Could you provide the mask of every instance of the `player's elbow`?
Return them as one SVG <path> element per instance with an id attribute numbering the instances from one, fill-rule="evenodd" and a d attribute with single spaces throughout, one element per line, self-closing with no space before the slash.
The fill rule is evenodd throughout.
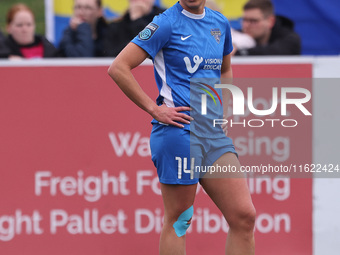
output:
<path id="1" fill-rule="evenodd" d="M 118 65 L 117 61 L 113 61 L 113 62 L 110 66 L 108 70 L 108 74 L 115 82 L 118 78 L 120 73 L 119 63 Z"/>
<path id="2" fill-rule="evenodd" d="M 126 77 L 131 73 L 131 69 L 129 65 L 126 62 L 126 61 L 118 56 L 112 63 L 108 70 L 108 73 L 111 78 L 116 82 L 121 79 L 121 78 Z"/>

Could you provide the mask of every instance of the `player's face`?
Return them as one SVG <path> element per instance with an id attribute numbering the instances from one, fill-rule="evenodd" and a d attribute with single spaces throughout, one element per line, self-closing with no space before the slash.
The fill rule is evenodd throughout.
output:
<path id="1" fill-rule="evenodd" d="M 101 16 L 102 16 L 102 9 L 97 5 L 97 1 L 95 0 L 75 0 L 74 5 L 74 15 L 78 18 L 79 18 L 84 22 L 86 22 L 90 24 L 95 24 L 96 20 Z"/>
<path id="2" fill-rule="evenodd" d="M 206 0 L 181 0 L 179 1 L 182 7 L 186 10 L 190 12 L 195 14 L 199 14 L 203 13 L 204 8 Z"/>
<path id="3" fill-rule="evenodd" d="M 23 45 L 33 43 L 34 39 L 35 27 L 35 23 L 33 15 L 28 11 L 24 10 L 20 11 L 18 11 L 14 16 L 14 17 L 12 21 L 7 27 L 7 31 L 13 38 L 18 44 Z"/>
<path id="4" fill-rule="evenodd" d="M 242 26 L 242 29 L 244 33 L 248 34 L 254 38 L 256 40 L 260 40 L 264 37 L 269 34 L 273 25 L 273 20 L 272 15 L 268 16 L 265 16 L 260 9 L 256 8 L 247 10 L 244 11 Z"/>

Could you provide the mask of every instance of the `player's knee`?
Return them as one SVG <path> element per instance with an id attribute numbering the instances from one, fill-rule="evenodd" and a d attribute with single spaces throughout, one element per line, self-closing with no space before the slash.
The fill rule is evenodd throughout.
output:
<path id="1" fill-rule="evenodd" d="M 254 207 L 253 206 L 246 209 L 241 210 L 235 213 L 233 217 L 228 222 L 230 227 L 232 228 L 241 230 L 246 231 L 253 231 L 255 224 L 256 212 Z"/>
<path id="2" fill-rule="evenodd" d="M 177 221 L 173 224 L 173 229 L 174 227 L 177 236 L 180 237 L 186 234 L 186 232 L 189 227 L 191 223 L 191 219 L 193 215 L 193 210 L 194 212 L 193 206 L 192 206 L 186 210 L 178 217 Z"/>

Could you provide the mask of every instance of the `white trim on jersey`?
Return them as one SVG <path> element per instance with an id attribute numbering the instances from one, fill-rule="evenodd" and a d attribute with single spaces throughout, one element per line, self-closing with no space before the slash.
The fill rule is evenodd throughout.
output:
<path id="1" fill-rule="evenodd" d="M 188 17 L 192 19 L 203 19 L 205 16 L 205 8 L 204 11 L 202 14 L 195 14 L 191 13 L 184 9 L 182 10 L 182 14 L 183 14 Z"/>
<path id="2" fill-rule="evenodd" d="M 155 57 L 154 62 L 154 64 L 156 71 L 160 77 L 162 81 L 162 87 L 160 91 L 160 95 L 164 98 L 164 103 L 169 107 L 175 107 L 173 100 L 172 94 L 172 90 L 168 85 L 166 82 L 166 76 L 165 63 L 163 54 L 163 50 L 160 50 Z"/>

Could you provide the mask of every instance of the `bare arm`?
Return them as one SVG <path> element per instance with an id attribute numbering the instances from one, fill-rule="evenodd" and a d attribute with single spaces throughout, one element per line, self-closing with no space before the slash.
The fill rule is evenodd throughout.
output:
<path id="1" fill-rule="evenodd" d="M 223 59 L 221 70 L 221 83 L 224 84 L 232 84 L 232 77 L 233 79 L 231 64 L 231 54 L 224 56 Z M 226 119 L 227 119 L 228 111 L 229 100 L 231 95 L 231 92 L 227 89 L 222 89 L 223 107 L 223 118 Z M 222 127 L 226 135 L 227 135 L 227 125 L 222 125 Z"/>
<path id="2" fill-rule="evenodd" d="M 184 126 L 176 122 L 180 122 L 189 124 L 190 116 L 179 112 L 181 111 L 189 111 L 190 107 L 178 107 L 170 108 L 165 105 L 157 106 L 155 102 L 144 92 L 133 76 L 131 70 L 139 65 L 147 58 L 148 54 L 140 47 L 133 43 L 129 43 L 120 53 L 108 69 L 108 73 L 124 93 L 138 106 L 145 111 L 149 113 L 152 117 L 161 122 L 183 128 Z"/>
<path id="3" fill-rule="evenodd" d="M 231 84 L 232 82 L 233 74 L 232 76 L 231 59 L 231 54 L 224 56 L 223 59 L 221 70 L 221 82 Z M 223 114 L 225 119 L 226 118 L 228 113 L 228 104 L 230 97 L 230 91 L 227 89 L 222 89 L 223 104 L 224 108 L 223 107 L 224 114 Z"/>

